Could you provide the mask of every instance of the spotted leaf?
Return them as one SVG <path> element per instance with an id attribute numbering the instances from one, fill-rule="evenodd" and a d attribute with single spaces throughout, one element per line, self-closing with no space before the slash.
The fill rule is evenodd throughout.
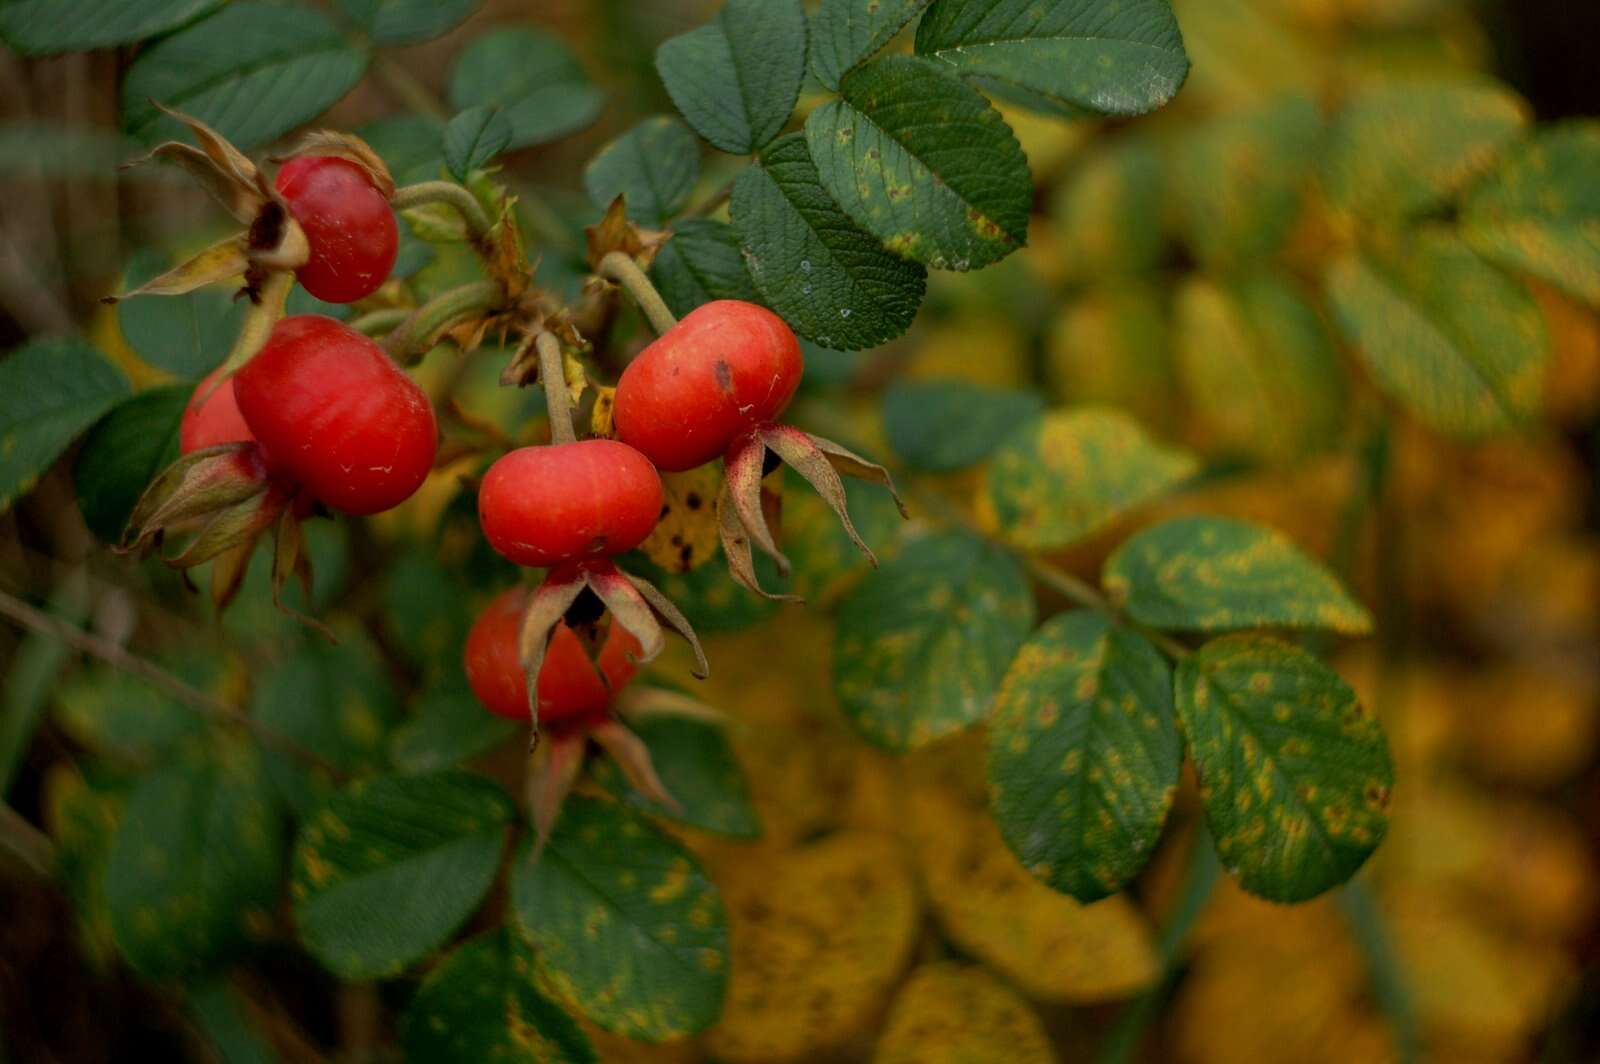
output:
<path id="1" fill-rule="evenodd" d="M 1031 549 L 1055 549 L 1092 534 L 1130 510 L 1166 495 L 1196 471 L 1197 463 L 1191 454 L 1154 442 L 1131 417 L 1109 408 L 1081 408 L 1051 412 L 1020 427 L 992 457 L 986 471 L 986 497 L 999 533 L 1012 542 Z"/>
<path id="2" fill-rule="evenodd" d="M 1179 664 L 1176 686 L 1178 710 L 1200 778 L 1201 797 L 1220 858 L 1247 891 L 1281 903 L 1306 900 L 1348 880 L 1386 834 L 1393 772 L 1384 732 L 1341 678 L 1307 651 L 1257 634 L 1219 638 Z"/>
<path id="3" fill-rule="evenodd" d="M 1015 426 L 1043 412 L 1043 400 L 1034 392 L 987 388 L 965 380 L 942 379 L 922 381 L 894 381 L 883 396 L 884 429 L 891 447 L 914 469 L 931 472 L 949 472 L 967 468 L 982 461 L 1011 434 Z"/>
<path id="4" fill-rule="evenodd" d="M 1173 519 L 1143 530 L 1122 544 L 1106 563 L 1103 581 L 1106 592 L 1135 620 L 1158 628 L 1213 632 L 1259 627 L 1322 629 L 1357 635 L 1371 631 L 1372 617 L 1341 585 L 1335 576 L 1278 530 L 1230 518 L 1199 516 Z"/>
<path id="5" fill-rule="evenodd" d="M 851 72 L 840 81 L 841 97 L 812 111 L 805 125 L 806 140 L 823 186 L 845 213 L 895 253 L 937 269 L 974 270 L 1001 259 L 1025 244 L 1033 191 L 1026 160 L 1014 134 L 991 104 L 941 63 L 915 56 L 889 55 Z"/>
<path id="6" fill-rule="evenodd" d="M 866 578 L 840 602 L 835 641 L 834 682 L 842 708 L 867 739 L 892 750 L 910 750 L 972 725 L 988 713 L 1004 671 L 1032 625 L 1035 604 L 1022 568 L 1009 555 L 977 538 L 961 533 L 940 533 L 910 543 L 899 556 Z"/>
<path id="7" fill-rule="evenodd" d="M 618 803 L 579 797 L 569 799 L 544 850 L 536 856 L 527 845 L 517 854 L 510 897 L 520 931 L 534 945 L 541 971 L 567 1000 L 603 1029 L 647 1042 L 692 1035 L 712 1023 L 721 1009 L 728 968 L 728 929 L 721 898 L 694 856 L 648 822 Z"/>
<path id="8" fill-rule="evenodd" d="M 929 0 L 822 0 L 810 22 L 810 61 L 813 72 L 826 87 L 837 90 L 842 76 L 881 49 L 929 4 Z"/>
<path id="9" fill-rule="evenodd" d="M 495 876 L 512 810 L 504 790 L 488 779 L 463 772 L 450 771 L 424 776 L 392 776 L 358 782 L 340 791 L 303 824 L 295 849 L 291 887 L 296 927 L 302 943 L 319 962 L 345 980 L 366 980 L 392 976 L 444 944 L 480 903 Z"/>
<path id="10" fill-rule="evenodd" d="M 503 929 L 467 941 L 428 973 L 401 1019 L 399 1037 L 408 1059 L 443 1064 L 480 1064 L 485 1061 L 524 1060 L 550 1064 L 592 1064 L 598 1057 L 581 1028 L 555 1003 L 543 995 L 536 986 L 533 957 L 525 944 Z"/>
<path id="11" fill-rule="evenodd" d="M 1037 1012 L 1015 990 L 980 966 L 963 966 L 945 961 L 919 967 L 899 990 L 876 1048 L 872 1064 L 962 1064 L 1002 1058 L 1010 1064 L 1055 1064 L 1056 1055 Z"/>
<path id="12" fill-rule="evenodd" d="M 1163 656 L 1139 634 L 1113 626 L 1105 614 L 1084 610 L 1058 615 L 1031 636 L 1018 653 L 1001 687 L 989 732 L 990 805 L 1002 835 L 1024 866 L 1052 887 L 1087 903 L 1116 892 L 1147 863 L 1176 792 L 1183 751 L 1173 711 L 1171 670 Z"/>

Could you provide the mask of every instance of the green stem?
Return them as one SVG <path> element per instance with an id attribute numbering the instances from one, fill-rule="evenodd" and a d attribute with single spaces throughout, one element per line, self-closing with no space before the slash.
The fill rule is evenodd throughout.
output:
<path id="1" fill-rule="evenodd" d="M 412 313 L 414 308 L 399 307 L 379 309 L 362 315 L 348 322 L 351 328 L 365 335 L 374 337 L 391 331 L 403 323 Z"/>
<path id="2" fill-rule="evenodd" d="M 677 324 L 676 319 L 644 272 L 630 257 L 619 251 L 608 252 L 602 259 L 598 268 L 598 274 L 619 284 L 630 293 L 658 335 L 666 333 Z"/>
<path id="3" fill-rule="evenodd" d="M 1184 879 L 1175 905 L 1157 940 L 1157 951 L 1161 974 L 1157 982 L 1122 1009 L 1097 1056 L 1097 1064 L 1124 1064 L 1133 1056 L 1141 1037 L 1172 989 L 1182 948 L 1210 897 L 1221 871 L 1210 834 L 1202 823 L 1195 833 Z"/>
<path id="4" fill-rule="evenodd" d="M 450 181 L 436 180 L 422 182 L 397 189 L 389 201 L 395 210 L 404 210 L 432 204 L 443 204 L 452 208 L 462 217 L 475 244 L 481 244 L 490 238 L 493 224 L 483 206 L 471 192 L 463 186 Z"/>
<path id="5" fill-rule="evenodd" d="M 295 281 L 295 274 L 286 270 L 271 270 L 259 289 L 258 300 L 247 308 L 241 330 L 202 402 L 219 386 L 264 347 L 277 323 L 284 317 L 287 301 Z"/>
<path id="6" fill-rule="evenodd" d="M 496 309 L 503 303 L 505 297 L 500 285 L 493 281 L 480 281 L 466 284 L 442 293 L 410 314 L 405 321 L 390 333 L 383 344 L 392 358 L 401 365 L 413 365 L 435 346 L 441 336 L 452 327 Z"/>
<path id="7" fill-rule="evenodd" d="M 1420 1036 L 1405 975 L 1396 956 L 1376 900 L 1365 882 L 1359 879 L 1352 881 L 1335 895 L 1335 902 L 1364 958 L 1373 994 L 1390 1025 L 1398 1058 L 1404 1064 L 1421 1060 Z"/>
<path id="8" fill-rule="evenodd" d="M 576 442 L 573 424 L 571 406 L 564 373 L 564 361 L 559 340 L 553 333 L 543 331 L 535 338 L 535 346 L 538 354 L 540 379 L 544 391 L 551 430 L 552 442 L 559 445 Z"/>

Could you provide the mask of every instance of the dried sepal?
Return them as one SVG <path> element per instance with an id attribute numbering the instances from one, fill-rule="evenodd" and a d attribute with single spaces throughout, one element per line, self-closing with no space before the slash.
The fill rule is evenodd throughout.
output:
<path id="1" fill-rule="evenodd" d="M 151 101 L 159 110 L 188 127 L 207 156 L 219 172 L 241 187 L 258 189 L 264 197 L 269 194 L 263 178 L 255 164 L 224 137 L 199 119 L 164 105 L 157 101 Z"/>
<path id="2" fill-rule="evenodd" d="M 737 508 L 729 496 L 728 481 L 725 481 L 717 502 L 718 531 L 723 553 L 735 581 L 760 596 L 775 601 L 802 601 L 797 595 L 767 592 L 761 585 L 755 570 L 750 536 Z"/>
<path id="3" fill-rule="evenodd" d="M 732 726 L 737 723 L 725 713 L 676 690 L 642 684 L 629 687 L 618 693 L 612 704 L 613 711 L 622 719 L 634 721 L 663 718 L 679 718 L 724 727 Z"/>
<path id="4" fill-rule="evenodd" d="M 526 789 L 529 815 L 535 830 L 535 861 L 542 850 L 553 829 L 566 798 L 576 784 L 584 759 L 586 739 L 582 731 L 554 738 L 551 742 L 540 745 L 536 740 L 531 744 Z"/>
<path id="5" fill-rule="evenodd" d="M 644 797 L 665 807 L 681 815 L 682 807 L 665 787 L 654 767 L 652 758 L 646 744 L 624 726 L 616 721 L 607 721 L 596 726 L 590 731 L 590 735 L 615 762 L 630 787 Z"/>
<path id="6" fill-rule="evenodd" d="M 622 252 L 637 263 L 641 269 L 648 269 L 660 248 L 671 235 L 668 231 L 644 229 L 627 218 L 624 195 L 619 194 L 610 204 L 599 222 L 585 228 L 588 262 L 592 270 L 598 270 L 601 260 L 612 251 Z"/>
<path id="7" fill-rule="evenodd" d="M 196 397 L 195 402 L 198 406 L 209 400 L 210 395 L 265 346 L 275 326 L 284 317 L 288 297 L 294 284 L 293 274 L 275 272 L 268 274 L 257 294 L 257 298 L 246 309 L 240 331 L 230 351 L 211 378 L 211 387 L 205 394 Z"/>
<path id="8" fill-rule="evenodd" d="M 726 457 L 722 503 L 731 505 L 752 544 L 773 558 L 781 575 L 786 577 L 792 569 L 788 560 L 779 549 L 768 525 L 762 502 L 762 483 L 765 473 L 766 447 L 760 433 L 751 436 Z"/>
<path id="9" fill-rule="evenodd" d="M 310 257 L 310 243 L 301 226 L 280 203 L 272 202 L 263 206 L 252 222 L 247 234 L 248 255 L 252 264 L 267 270 L 292 271 L 306 264 Z"/>
<path id="10" fill-rule="evenodd" d="M 839 474 L 887 488 L 903 519 L 910 519 L 910 512 L 895 486 L 891 475 L 887 469 L 862 457 L 834 442 L 818 436 L 800 433 L 792 428 L 784 431 L 803 435 L 810 444 L 821 452 Z"/>
<path id="11" fill-rule="evenodd" d="M 201 564 L 241 545 L 254 544 L 261 535 L 277 521 L 289 504 L 292 492 L 278 484 L 271 484 L 267 491 L 211 513 L 192 540 L 179 554 L 163 559 L 171 567 L 185 569 Z"/>
<path id="12" fill-rule="evenodd" d="M 144 155 L 123 163 L 121 168 L 126 169 L 145 164 L 153 160 L 161 160 L 176 164 L 196 180 L 212 198 L 239 222 L 248 224 L 257 214 L 265 200 L 254 182 L 242 185 L 230 172 L 220 169 L 209 155 L 201 149 L 182 142 L 170 141 L 160 144 Z"/>
<path id="13" fill-rule="evenodd" d="M 534 275 L 525 250 L 520 226 L 515 213 L 516 197 L 504 194 L 500 207 L 500 213 L 491 230 L 486 266 L 490 276 L 500 284 L 508 302 L 516 302 L 531 288 Z"/>
<path id="14" fill-rule="evenodd" d="M 132 290 L 102 299 L 105 304 L 114 304 L 124 299 L 144 295 L 174 296 L 188 293 L 209 284 L 242 278 L 250 268 L 251 263 L 246 234 L 237 234 L 208 247 L 189 259 Z"/>
<path id="15" fill-rule="evenodd" d="M 160 473 L 136 502 L 118 550 L 124 552 L 143 550 L 158 542 L 163 533 L 239 504 L 267 492 L 271 485 L 257 444 L 247 442 L 218 445 L 183 456 Z"/>
<path id="16" fill-rule="evenodd" d="M 654 660 L 665 649 L 665 636 L 655 611 L 626 575 L 620 572 L 610 561 L 585 567 L 585 580 L 592 591 L 598 596 L 612 616 L 613 623 L 634 637 L 641 646 L 635 660 L 641 664 Z"/>
<path id="17" fill-rule="evenodd" d="M 242 584 L 255 548 L 255 542 L 241 544 L 223 552 L 213 559 L 211 571 L 210 594 L 215 612 L 220 615 L 237 594 Z"/>
<path id="18" fill-rule="evenodd" d="M 285 508 L 274 527 L 274 546 L 271 579 L 272 602 L 277 609 L 333 642 L 337 642 L 335 635 L 327 625 L 293 608 L 284 601 L 283 590 L 290 579 L 297 579 L 307 603 L 311 601 L 313 585 L 310 559 L 304 548 L 301 523 L 293 505 Z"/>
<path id="19" fill-rule="evenodd" d="M 539 741 L 538 716 L 538 678 L 551 636 L 565 614 L 586 586 L 586 576 L 582 569 L 568 568 L 553 570 L 530 597 L 519 631 L 519 658 L 523 668 L 527 687 L 532 730 L 529 749 L 535 748 Z"/>
<path id="20" fill-rule="evenodd" d="M 629 574 L 622 574 L 660 619 L 687 641 L 697 661 L 692 674 L 703 679 L 709 676 L 709 665 L 702 646 L 687 618 L 655 585 L 645 579 Z"/>
<path id="21" fill-rule="evenodd" d="M 363 139 L 352 134 L 330 130 L 315 130 L 305 134 L 286 155 L 269 157 L 272 162 L 279 163 L 302 156 L 336 157 L 351 162 L 365 171 L 372 183 L 386 199 L 392 198 L 396 189 L 396 184 L 385 162 Z"/>
<path id="22" fill-rule="evenodd" d="M 538 358 L 534 342 L 540 330 L 530 330 L 525 332 L 500 376 L 499 383 L 502 387 L 524 387 L 538 379 Z"/>
<path id="23" fill-rule="evenodd" d="M 875 470 L 887 479 L 887 472 L 835 445 L 788 426 L 770 425 L 757 431 L 761 441 L 811 485 L 840 520 L 848 536 L 875 567 L 878 563 L 874 554 L 858 533 L 849 515 L 845 491 L 835 461 L 843 463 L 854 476 L 856 469 Z M 833 449 L 834 453 L 823 450 L 822 443 Z"/>

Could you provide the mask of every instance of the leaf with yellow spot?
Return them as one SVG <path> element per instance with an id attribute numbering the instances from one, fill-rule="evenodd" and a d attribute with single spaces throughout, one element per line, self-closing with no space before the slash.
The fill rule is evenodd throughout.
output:
<path id="1" fill-rule="evenodd" d="M 147 979 L 168 978 L 205 969 L 241 950 L 248 940 L 250 914 L 266 912 L 274 905 L 281 881 L 281 824 L 255 748 L 242 740 L 231 740 L 206 753 L 204 761 L 174 761 L 143 777 L 130 795 L 106 861 L 104 893 L 115 943 L 131 967 Z"/>
<path id="2" fill-rule="evenodd" d="M 987 469 L 986 494 L 1001 536 L 1025 548 L 1047 550 L 1066 546 L 1094 533 L 1128 511 L 1166 495 L 1198 469 L 1194 456 L 1154 441 L 1132 418 L 1117 410 L 1093 407 L 1054 411 L 1019 428 L 993 456 Z"/>
<path id="3" fill-rule="evenodd" d="M 1462 235 L 1480 254 L 1509 269 L 1531 273 L 1592 306 L 1600 306 L 1600 187 L 1593 176 L 1600 170 L 1600 122 L 1571 122 L 1545 130 L 1519 147 L 1468 197 L 1461 223 Z"/>
<path id="4" fill-rule="evenodd" d="M 927 786 L 914 789 L 906 801 L 907 827 L 921 870 L 926 892 L 942 930 L 963 951 L 985 962 L 1031 998 L 1089 1003 L 1127 998 L 1152 984 L 1160 972 L 1151 929 L 1146 917 L 1122 894 L 1086 906 L 1035 879 L 1049 869 L 1024 869 L 1006 846 L 992 818 L 981 808 L 967 803 L 946 787 Z"/>
<path id="5" fill-rule="evenodd" d="M 1539 409 L 1549 352 L 1543 317 L 1526 288 L 1488 264 L 1452 233 L 1426 229 L 1409 237 L 1403 246 L 1346 255 L 1333 263 L 1326 276 L 1327 292 L 1341 328 L 1381 389 L 1437 430 L 1461 436 L 1480 435 L 1529 422 Z"/>
<path id="6" fill-rule="evenodd" d="M 512 806 L 502 788 L 485 778 L 457 770 L 422 776 L 390 776 L 358 782 L 334 794 L 322 808 L 303 822 L 295 850 L 291 883 L 295 923 L 301 942 L 320 963 L 346 980 L 364 980 L 392 976 L 444 944 L 470 916 L 489 889 L 499 865 Z"/>
<path id="7" fill-rule="evenodd" d="M 873 565 L 851 539 L 838 517 L 821 495 L 805 486 L 796 471 L 785 467 L 785 491 L 782 501 L 782 548 L 792 563 L 788 591 L 802 597 L 810 607 L 827 608 Z M 877 485 L 847 477 L 843 482 L 848 511 L 862 539 L 870 545 L 881 564 L 898 555 L 900 538 L 905 525 L 892 496 Z"/>
<path id="8" fill-rule="evenodd" d="M 1177 789 L 1183 751 L 1172 704 L 1172 671 L 1161 653 L 1139 634 L 1113 626 L 1104 613 L 1082 610 L 1058 615 L 1030 637 L 1015 658 L 1001 688 L 989 729 L 990 805 L 1001 834 L 1021 862 L 1052 887 L 1089 903 L 1116 892 L 1148 862 Z"/>
<path id="9" fill-rule="evenodd" d="M 64 679 L 54 691 L 56 724 L 76 742 L 116 763 L 138 765 L 169 754 L 203 735 L 206 727 L 193 711 L 164 692 L 139 681 L 131 682 L 125 674 L 101 667 L 86 669 Z M 223 673 L 222 662 L 211 652 L 165 658 L 162 665 L 196 687 L 211 691 Z"/>
<path id="10" fill-rule="evenodd" d="M 1529 113 L 1524 102 L 1508 91 L 1485 81 L 1410 80 L 1371 83 L 1352 91 L 1335 120 L 1325 164 L 1324 181 L 1332 204 L 1364 218 L 1378 219 L 1421 213 L 1439 205 L 1453 192 L 1494 164 L 1501 149 L 1527 125 Z"/>
<path id="11" fill-rule="evenodd" d="M 721 1010 L 728 969 L 728 928 L 721 898 L 695 857 L 637 813 L 616 802 L 579 797 L 569 799 L 543 851 L 536 856 L 527 844 L 518 852 L 511 880 L 511 902 L 520 931 L 535 947 L 541 971 L 572 1005 L 604 1029 L 644 1041 L 660 1041 L 695 1033 L 712 1024 Z"/>
<path id="12" fill-rule="evenodd" d="M 1166 292 L 1150 280 L 1130 278 L 1096 285 L 1073 302 L 1064 305 L 1054 319 L 1046 341 L 1046 369 L 1053 397 L 1068 403 L 1118 406 L 1149 424 L 1171 424 L 1177 401 Z"/>
<path id="13" fill-rule="evenodd" d="M 400 716 L 400 708 L 389 677 L 372 643 L 358 631 L 342 631 L 337 645 L 321 640 L 306 640 L 293 656 L 258 675 L 252 699 L 252 715 L 261 723 L 315 751 L 339 770 L 354 777 L 380 772 L 386 764 L 387 733 Z M 333 787 L 326 771 L 306 764 L 283 751 L 267 747 L 264 752 L 268 776 L 291 807 L 304 816 L 310 813 Z"/>
<path id="14" fill-rule="evenodd" d="M 1055 193 L 1050 207 L 1057 237 L 1068 253 L 1062 267 L 1068 281 L 1085 281 L 1132 275 L 1151 269 L 1160 261 L 1166 247 L 1163 226 L 1163 165 L 1157 146 L 1144 136 L 1132 135 L 1098 147 Z"/>
<path id="15" fill-rule="evenodd" d="M 1197 516 L 1171 519 L 1143 530 L 1123 543 L 1106 562 L 1102 582 L 1109 596 L 1137 622 L 1164 629 L 1215 632 L 1261 627 L 1326 630 L 1359 635 L 1372 630 L 1370 613 L 1350 596 L 1332 573 L 1277 530 L 1232 518 Z"/>
<path id="16" fill-rule="evenodd" d="M 1273 901 L 1303 901 L 1345 882 L 1365 861 L 1387 833 L 1393 770 L 1383 730 L 1340 677 L 1311 654 L 1291 644 L 1260 635 L 1237 635 L 1217 639 L 1180 663 L 1176 684 L 1178 710 L 1199 775 L 1202 800 L 1220 858 L 1245 889 Z"/>
<path id="17" fill-rule="evenodd" d="M 834 1059 L 830 1052 L 865 1030 L 876 1019 L 909 960 L 919 924 L 919 909 L 914 882 L 892 837 L 848 831 L 763 859 L 731 863 L 721 876 L 731 926 L 733 969 L 723 1018 L 707 1035 L 707 1045 L 716 1058 L 738 1064 Z"/>
<path id="18" fill-rule="evenodd" d="M 965 533 L 938 533 L 910 543 L 899 556 L 865 578 L 841 601 L 835 639 L 834 684 L 843 710 L 867 739 L 890 750 L 910 750 L 976 723 L 988 712 L 1002 675 L 1032 624 L 1035 603 L 1019 564 L 1001 550 Z"/>
<path id="19" fill-rule="evenodd" d="M 1011 988 L 981 967 L 936 962 L 917 969 L 898 994 L 872 1057 L 873 1064 L 1052 1064 L 1057 1059 L 1041 1020 L 1030 1005 Z"/>
<path id="20" fill-rule="evenodd" d="M 686 472 L 662 473 L 663 503 L 658 521 L 650 535 L 638 548 L 656 565 L 669 572 L 685 573 L 698 568 L 717 556 L 719 537 L 716 504 L 721 484 L 721 472 L 715 464 L 707 464 Z"/>
<path id="21" fill-rule="evenodd" d="M 947 379 L 895 381 L 883 395 L 884 430 L 890 445 L 913 470 L 925 472 L 954 472 L 978 464 L 1007 438 L 1016 425 L 1041 413 L 1044 403 L 1036 392 L 994 389 L 953 378 Z"/>
<path id="22" fill-rule="evenodd" d="M 128 795 L 125 788 L 87 779 L 73 765 L 60 761 L 45 774 L 42 793 L 44 823 L 55 843 L 58 872 L 78 918 L 76 937 L 99 967 L 112 960 L 114 945 L 104 887 L 108 857 Z"/>
<path id="23" fill-rule="evenodd" d="M 591 1064 L 598 1059 L 594 1049 L 572 1018 L 536 988 L 533 954 L 516 937 L 503 929 L 467 941 L 428 973 L 400 1021 L 399 1038 L 409 1060 L 441 1064 L 481 1064 L 485 1061 L 511 1060 L 539 1064 Z"/>

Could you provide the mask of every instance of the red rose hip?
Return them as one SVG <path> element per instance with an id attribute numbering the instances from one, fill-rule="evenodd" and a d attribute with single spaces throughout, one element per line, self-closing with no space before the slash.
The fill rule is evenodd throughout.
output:
<path id="1" fill-rule="evenodd" d="M 649 536 L 659 518 L 663 499 L 660 478 L 648 459 L 629 445 L 606 439 L 591 439 L 558 445 L 520 448 L 503 455 L 487 472 L 479 489 L 478 504 L 481 527 L 491 546 L 514 563 L 531 567 L 549 567 L 584 557 L 617 555 L 633 549 Z"/>
<path id="2" fill-rule="evenodd" d="M 615 692 L 625 686 L 637 671 L 631 657 L 639 652 L 639 642 L 615 625 L 609 630 L 597 662 L 590 659 L 578 636 L 563 623 L 554 630 L 537 678 L 540 724 L 588 720 L 603 716 Z M 476 620 L 465 645 L 464 664 L 470 686 L 484 707 L 498 716 L 525 721 L 531 717 L 525 675 L 519 656 L 519 629 L 529 593 L 519 586 L 497 596 Z"/>
<path id="3" fill-rule="evenodd" d="M 285 162 L 276 175 L 274 186 L 305 233 L 310 247 L 310 260 L 295 272 L 300 282 L 313 296 L 331 303 L 351 303 L 374 293 L 389 276 L 398 252 L 398 228 L 391 206 L 365 170 L 347 159 L 325 156 L 301 156 Z"/>
<path id="4" fill-rule="evenodd" d="M 395 365 L 374 341 L 341 323 L 322 316 L 306 315 L 282 319 L 264 346 L 234 377 L 234 392 L 243 420 L 274 461 L 328 508 L 356 516 L 391 509 L 414 493 L 433 466 L 437 445 L 437 428 L 432 408 L 422 389 Z"/>
<path id="5" fill-rule="evenodd" d="M 235 395 L 234 380 L 230 378 L 217 385 L 216 380 L 224 370 L 220 366 L 197 385 L 186 407 L 180 426 L 180 452 L 186 455 L 198 450 L 229 443 L 250 442 L 256 440 L 239 410 Z"/>
<path id="6" fill-rule="evenodd" d="M 701 305 L 650 345 L 623 371 L 615 395 L 614 418 L 619 438 L 667 472 L 691 469 L 721 456 L 735 440 L 757 426 L 775 420 L 790 403 L 803 372 L 803 357 L 795 334 L 775 313 L 752 303 L 722 299 Z"/>

